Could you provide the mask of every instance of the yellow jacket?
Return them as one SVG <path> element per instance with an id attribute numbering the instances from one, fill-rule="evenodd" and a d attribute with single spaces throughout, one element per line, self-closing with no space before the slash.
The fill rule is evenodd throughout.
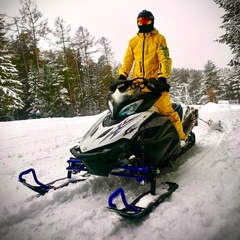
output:
<path id="1" fill-rule="evenodd" d="M 149 78 L 157 78 L 161 77 L 168 78 L 171 73 L 172 61 L 169 57 L 169 53 L 165 38 L 163 35 L 159 34 L 158 30 L 154 29 L 151 33 L 137 33 L 137 36 L 133 37 L 129 42 L 127 50 L 123 62 L 123 64 L 119 71 L 119 75 L 123 75 L 128 77 L 134 62 L 133 74 L 132 78 L 140 77 Z"/>

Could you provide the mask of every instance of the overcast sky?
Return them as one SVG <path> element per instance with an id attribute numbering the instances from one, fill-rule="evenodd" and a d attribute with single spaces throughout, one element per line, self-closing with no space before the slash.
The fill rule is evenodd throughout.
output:
<path id="1" fill-rule="evenodd" d="M 165 36 L 173 63 L 173 67 L 180 68 L 185 68 L 202 69 L 209 59 L 213 61 L 217 67 L 222 68 L 226 67 L 232 57 L 231 52 L 228 46 L 213 41 L 225 33 L 220 27 L 222 21 L 221 17 L 224 13 L 223 9 L 219 8 L 212 0 L 35 0 L 39 9 L 42 13 L 44 19 L 48 19 L 50 28 L 54 26 L 54 21 L 59 15 L 66 23 L 71 25 L 73 35 L 79 26 L 85 27 L 96 40 L 102 37 L 107 38 L 111 43 L 112 51 L 115 52 L 115 61 L 122 62 L 127 46 L 129 39 L 133 37 L 138 30 L 136 22 L 136 18 L 139 12 L 146 9 L 152 12 L 155 18 L 155 27 L 159 32 Z M 0 0 L 0 13 L 5 13 L 11 16 L 19 16 L 20 0 Z"/>

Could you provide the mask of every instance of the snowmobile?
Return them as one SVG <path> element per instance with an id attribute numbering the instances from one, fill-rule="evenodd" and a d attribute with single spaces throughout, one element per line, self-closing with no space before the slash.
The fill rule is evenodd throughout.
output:
<path id="1" fill-rule="evenodd" d="M 166 89 L 155 79 L 136 78 L 131 80 L 117 80 L 112 83 L 108 97 L 108 109 L 96 123 L 90 128 L 77 145 L 71 148 L 70 151 L 73 156 L 68 161 L 67 174 L 66 178 L 58 179 L 47 184 L 40 182 L 37 177 L 35 170 L 31 168 L 19 174 L 19 181 L 34 191 L 43 194 L 52 189 L 57 189 L 66 186 L 71 182 L 84 181 L 91 175 L 106 176 L 111 175 L 134 179 L 141 184 L 150 184 L 150 190 L 137 197 L 133 202 L 129 204 L 126 199 L 123 188 L 119 188 L 110 195 L 108 201 L 108 209 L 124 217 L 127 217 L 132 219 L 143 216 L 170 196 L 178 187 L 177 183 L 169 182 L 162 183 L 165 192 L 161 194 L 156 194 L 156 178 L 163 168 L 168 165 L 170 161 L 176 159 L 191 148 L 195 143 L 195 136 L 192 130 L 197 124 L 198 113 L 196 108 L 184 112 L 183 107 L 179 104 L 173 104 L 173 108 L 177 111 L 182 121 L 185 134 L 187 135 L 186 145 L 181 147 L 178 133 L 168 118 L 159 114 L 156 108 L 153 106 L 156 101 Z M 27 183 L 23 176 L 31 173 L 37 185 L 35 186 Z M 114 202 L 115 198 L 121 195 L 124 208 L 118 209 Z M 140 202 L 145 198 L 149 198 L 150 195 L 155 197 L 145 206 L 141 206 Z M 73 178 L 74 174 L 80 174 L 79 178 Z M 57 182 L 61 183 L 55 186 Z"/>

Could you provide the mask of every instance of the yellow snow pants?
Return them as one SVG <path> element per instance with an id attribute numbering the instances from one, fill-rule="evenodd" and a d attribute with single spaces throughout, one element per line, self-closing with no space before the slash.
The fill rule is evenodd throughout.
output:
<path id="1" fill-rule="evenodd" d="M 170 120 L 176 129 L 178 133 L 181 140 L 185 140 L 186 138 L 186 136 L 184 132 L 183 131 L 183 127 L 180 118 L 178 114 L 172 107 L 171 100 L 170 102 L 170 97 L 168 92 L 163 92 L 161 96 L 154 104 L 154 106 L 158 108 L 160 114 L 165 116 L 170 119 Z"/>

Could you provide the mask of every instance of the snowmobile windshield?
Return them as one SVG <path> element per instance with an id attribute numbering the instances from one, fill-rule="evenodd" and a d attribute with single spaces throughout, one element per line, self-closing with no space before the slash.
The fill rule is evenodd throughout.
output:
<path id="1" fill-rule="evenodd" d="M 156 100 L 160 97 L 161 93 L 157 92 L 154 92 L 146 91 L 146 82 L 148 82 L 141 79 L 133 79 L 135 80 L 126 81 L 124 86 L 124 82 L 119 83 L 120 87 L 116 87 L 115 91 L 110 93 L 108 97 L 108 105 L 111 112 L 111 118 L 114 119 L 121 117 L 125 117 L 135 113 L 147 110 L 153 105 Z"/>

